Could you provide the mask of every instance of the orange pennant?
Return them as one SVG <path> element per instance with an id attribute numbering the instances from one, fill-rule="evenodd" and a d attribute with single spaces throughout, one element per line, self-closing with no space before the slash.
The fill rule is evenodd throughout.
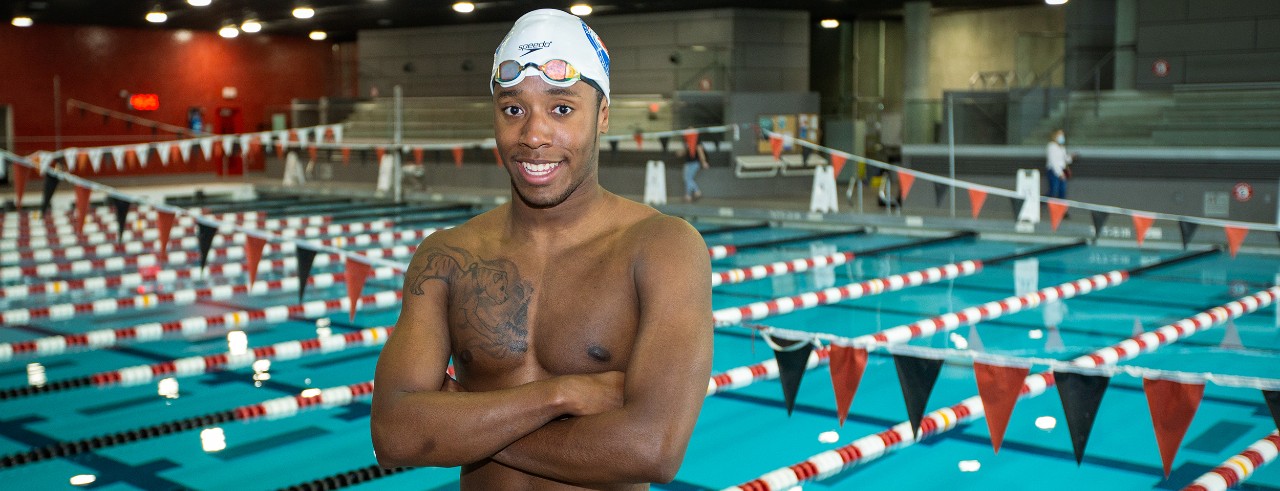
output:
<path id="1" fill-rule="evenodd" d="M 904 202 L 909 193 L 914 182 L 915 176 L 912 174 L 907 172 L 899 171 L 898 176 L 901 189 L 901 197 Z"/>
<path id="2" fill-rule="evenodd" d="M 318 155 L 318 147 L 313 144 L 308 146 L 308 155 L 310 160 L 316 160 Z"/>
<path id="3" fill-rule="evenodd" d="M 180 164 L 186 164 L 182 157 L 180 148 L 176 145 L 170 147 L 170 162 Z"/>
<path id="4" fill-rule="evenodd" d="M 375 147 L 375 154 L 377 162 L 381 163 L 386 151 L 385 147 Z"/>
<path id="5" fill-rule="evenodd" d="M 170 237 L 172 226 L 175 220 L 175 216 L 173 213 L 159 210 L 157 212 L 157 225 L 159 241 L 159 250 L 162 257 L 167 254 L 167 247 Z"/>
<path id="6" fill-rule="evenodd" d="M 413 147 L 412 151 L 416 165 L 422 165 L 424 158 L 424 149 L 420 147 Z"/>
<path id="7" fill-rule="evenodd" d="M 83 231 L 83 227 L 87 216 L 91 189 L 83 186 L 77 185 L 75 188 L 75 220 L 74 229 L 76 235 L 82 235 Z"/>
<path id="8" fill-rule="evenodd" d="M 250 235 L 246 235 L 244 251 L 247 260 L 247 264 L 249 279 L 249 286 L 251 290 L 256 278 L 259 264 L 262 257 L 262 252 L 266 242 L 266 239 L 259 237 Z"/>
<path id="9" fill-rule="evenodd" d="M 850 405 L 859 385 L 866 366 L 867 351 L 863 348 L 856 348 L 831 344 L 830 349 L 830 362 L 829 367 L 837 403 L 837 409 L 840 426 L 845 422 Z"/>
<path id="10" fill-rule="evenodd" d="M 81 174 L 88 174 L 90 166 L 88 154 L 84 153 L 79 153 L 76 158 L 75 167 L 75 172 Z"/>
<path id="11" fill-rule="evenodd" d="M 688 131 L 683 134 L 685 140 L 686 146 L 689 151 L 690 158 L 696 159 L 696 146 L 698 143 L 698 133 L 695 131 Z"/>
<path id="12" fill-rule="evenodd" d="M 1136 214 L 1132 216 L 1135 232 L 1137 244 L 1140 246 L 1143 244 L 1146 234 L 1153 222 L 1153 217 L 1145 215 Z"/>
<path id="13" fill-rule="evenodd" d="M 456 167 L 461 168 L 463 160 L 464 148 L 457 146 L 452 148 L 452 152 Z"/>
<path id="14" fill-rule="evenodd" d="M 342 147 L 341 151 L 343 163 L 345 165 L 349 165 L 350 161 L 351 149 L 348 147 Z"/>
<path id="15" fill-rule="evenodd" d="M 970 188 L 968 192 L 970 199 L 972 216 L 974 219 L 978 218 L 981 209 L 984 203 L 988 193 L 982 190 L 974 188 Z"/>
<path id="16" fill-rule="evenodd" d="M 345 270 L 344 275 L 350 307 L 350 320 L 354 321 L 358 300 L 360 298 L 362 290 L 371 269 L 369 265 L 361 262 L 356 261 L 349 257 L 345 261 Z"/>
<path id="17" fill-rule="evenodd" d="M 16 197 L 15 205 L 17 209 L 22 209 L 22 201 L 27 180 L 29 168 L 24 165 L 18 164 L 15 163 L 12 167 L 13 180 Z"/>
<path id="18" fill-rule="evenodd" d="M 637 131 L 633 136 L 635 142 L 638 150 L 642 149 L 643 140 L 644 138 L 643 133 Z"/>
<path id="19" fill-rule="evenodd" d="M 502 167 L 503 165 L 502 157 L 497 147 L 494 147 L 493 150 L 494 155 L 497 166 Z"/>
<path id="20" fill-rule="evenodd" d="M 833 167 L 833 176 L 839 176 L 845 164 L 846 164 L 847 158 L 843 155 L 835 153 L 831 153 L 831 163 Z"/>
<path id="21" fill-rule="evenodd" d="M 1156 437 L 1163 464 L 1164 475 L 1167 479 L 1178 449 L 1200 404 L 1204 389 L 1204 384 L 1184 384 L 1175 381 L 1143 378 L 1143 387 L 1147 397 Z"/>
<path id="22" fill-rule="evenodd" d="M 285 146 L 284 142 L 278 142 L 276 145 L 276 153 L 278 158 L 283 159 L 284 157 L 284 152 Z"/>
<path id="23" fill-rule="evenodd" d="M 126 168 L 136 168 L 138 165 L 138 156 L 135 150 L 131 149 L 125 150 L 125 164 Z"/>
<path id="24" fill-rule="evenodd" d="M 1233 258 L 1237 255 L 1239 249 L 1249 230 L 1244 228 L 1228 226 L 1224 226 L 1224 231 L 1226 235 L 1228 242 L 1230 256 Z"/>
<path id="25" fill-rule="evenodd" d="M 780 160 L 783 147 L 783 138 L 779 135 L 774 134 L 769 136 L 769 139 L 773 157 L 776 160 Z"/>
<path id="26" fill-rule="evenodd" d="M 1065 203 L 1054 200 L 1048 200 L 1047 202 L 1051 220 L 1051 226 L 1053 231 L 1057 230 L 1067 211 L 1068 207 Z"/>
<path id="27" fill-rule="evenodd" d="M 975 361 L 974 370 L 980 397 L 985 411 L 988 428 L 994 451 L 998 454 L 1013 409 L 1025 379 L 1029 372 L 1029 367 L 1012 367 L 987 364 Z"/>

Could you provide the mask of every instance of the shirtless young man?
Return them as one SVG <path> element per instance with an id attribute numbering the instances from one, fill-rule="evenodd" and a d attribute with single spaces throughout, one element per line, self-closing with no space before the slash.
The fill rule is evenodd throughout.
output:
<path id="1" fill-rule="evenodd" d="M 680 465 L 704 398 L 711 364 L 710 262 L 701 236 L 687 223 L 606 191 L 598 183 L 599 142 L 609 123 L 608 53 L 593 32 L 578 17 L 556 10 L 537 10 L 518 20 L 495 54 L 492 88 L 497 146 L 512 183 L 512 200 L 455 228 L 433 234 L 421 243 L 406 274 L 402 313 L 377 365 L 371 427 L 377 459 L 382 466 L 462 466 L 462 489 L 645 489 L 648 482 L 672 481 Z M 452 356 L 457 382 L 444 374 Z"/>

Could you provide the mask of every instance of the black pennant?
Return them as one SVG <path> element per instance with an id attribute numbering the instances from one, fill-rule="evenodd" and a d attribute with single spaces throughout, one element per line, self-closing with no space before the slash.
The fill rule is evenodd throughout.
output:
<path id="1" fill-rule="evenodd" d="M 41 206 L 41 216 L 47 216 L 51 205 L 51 201 L 52 197 L 55 192 L 60 180 L 50 173 L 45 173 L 43 181 L 43 192 Z"/>
<path id="2" fill-rule="evenodd" d="M 812 149 L 807 146 L 802 146 L 802 165 L 806 165 L 809 158 L 813 151 Z"/>
<path id="3" fill-rule="evenodd" d="M 1280 430 L 1280 391 L 1270 391 L 1264 390 L 1263 395 L 1278 430 Z"/>
<path id="4" fill-rule="evenodd" d="M 1095 238 L 1098 238 L 1101 232 L 1103 226 L 1109 217 L 1109 213 L 1100 211 L 1091 211 L 1091 215 L 1095 233 Z"/>
<path id="5" fill-rule="evenodd" d="M 1053 375 L 1058 389 L 1073 447 L 1078 466 L 1082 461 L 1083 454 L 1101 401 L 1110 379 L 1105 376 L 1054 371 Z"/>
<path id="6" fill-rule="evenodd" d="M 1198 224 L 1193 222 L 1179 221 L 1179 227 L 1181 234 L 1182 246 L 1184 250 L 1187 249 L 1188 245 L 1195 233 L 1198 227 Z"/>
<path id="7" fill-rule="evenodd" d="M 201 222 L 197 222 L 198 229 L 197 234 L 200 259 L 200 266 L 202 274 L 207 263 L 207 257 L 212 245 L 217 229 L 215 226 Z"/>
<path id="8" fill-rule="evenodd" d="M 305 291 L 305 287 L 308 282 L 312 267 L 317 251 L 298 244 L 296 248 L 297 260 L 297 270 L 299 278 L 299 303 L 302 303 Z"/>
<path id="9" fill-rule="evenodd" d="M 919 437 L 919 430 L 927 403 L 939 374 L 943 361 L 939 359 L 918 358 L 904 355 L 893 355 L 900 384 L 914 436 Z"/>
<path id="10" fill-rule="evenodd" d="M 948 192 L 949 186 L 945 184 L 936 182 L 934 184 L 935 198 L 936 206 L 941 207 L 944 198 Z"/>
<path id="11" fill-rule="evenodd" d="M 118 235 L 116 240 L 119 242 L 123 241 L 127 218 L 131 204 L 130 202 L 114 196 L 109 196 L 108 201 L 115 211 Z"/>
<path id="12" fill-rule="evenodd" d="M 796 395 L 807 366 L 808 361 L 813 348 L 813 343 L 808 340 L 786 340 L 773 338 L 774 343 L 784 348 L 774 350 L 775 357 L 778 364 L 779 374 L 788 415 L 791 415 L 794 405 Z M 796 346 L 797 343 L 803 343 L 803 346 Z"/>
<path id="13" fill-rule="evenodd" d="M 661 146 L 662 152 L 666 153 L 668 150 L 670 138 L 669 136 L 662 136 L 658 138 Z"/>
<path id="14" fill-rule="evenodd" d="M 1022 208 L 1025 202 L 1025 198 L 1017 197 L 1009 197 L 1010 201 L 1013 212 L 1013 218 L 1015 222 L 1019 220 Z"/>
<path id="15" fill-rule="evenodd" d="M 619 140 L 613 139 L 614 140 L 609 140 L 610 151 L 614 153 L 618 151 L 619 144 Z"/>

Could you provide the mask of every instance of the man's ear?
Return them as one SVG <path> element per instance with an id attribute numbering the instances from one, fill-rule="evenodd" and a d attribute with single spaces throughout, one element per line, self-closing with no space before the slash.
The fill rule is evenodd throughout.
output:
<path id="1" fill-rule="evenodd" d="M 598 114 L 598 130 L 600 134 L 604 134 L 608 133 L 609 127 L 609 107 L 604 99 L 602 100 L 600 110 Z"/>

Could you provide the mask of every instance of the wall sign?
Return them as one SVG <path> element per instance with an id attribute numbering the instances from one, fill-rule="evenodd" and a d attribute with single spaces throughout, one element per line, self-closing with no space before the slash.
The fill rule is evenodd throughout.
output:
<path id="1" fill-rule="evenodd" d="M 1152 72 L 1156 77 L 1163 78 L 1168 76 L 1171 68 L 1169 62 L 1162 58 L 1155 60 L 1152 64 Z"/>

